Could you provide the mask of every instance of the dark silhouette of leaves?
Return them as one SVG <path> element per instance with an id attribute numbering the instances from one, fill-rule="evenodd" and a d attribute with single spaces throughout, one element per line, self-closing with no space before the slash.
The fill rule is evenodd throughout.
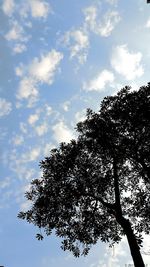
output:
<path id="1" fill-rule="evenodd" d="M 50 156 L 45 158 L 40 164 L 43 174 L 41 178 L 33 181 L 30 191 L 26 193 L 26 198 L 32 201 L 32 207 L 28 212 L 19 212 L 19 217 L 44 229 L 46 234 L 49 235 L 55 230 L 55 234 L 63 239 L 62 244 L 62 249 L 72 251 L 74 256 L 87 255 L 91 245 L 96 243 L 99 240 L 113 244 L 120 241 L 123 235 L 127 237 L 132 257 L 136 267 L 144 267 L 143 261 L 140 251 L 140 247 L 142 244 L 142 231 L 149 235 L 150 229 L 150 139 L 150 84 L 142 87 L 137 91 L 132 91 L 130 87 L 125 87 L 114 96 L 105 97 L 101 104 L 100 110 L 97 114 L 88 108 L 86 120 L 78 123 L 76 129 L 78 133 L 78 140 L 73 140 L 69 143 L 61 143 L 58 148 L 52 150 Z M 38 240 L 44 238 L 39 233 L 37 235 Z"/>

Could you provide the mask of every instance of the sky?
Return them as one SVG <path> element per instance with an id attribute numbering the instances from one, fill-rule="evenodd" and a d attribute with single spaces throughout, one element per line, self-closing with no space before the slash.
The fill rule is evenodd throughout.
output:
<path id="1" fill-rule="evenodd" d="M 132 262 L 126 240 L 124 238 L 119 245 L 115 245 L 114 249 L 110 249 L 108 245 L 100 242 L 92 248 L 88 256 L 77 259 L 73 257 L 71 253 L 60 250 L 61 240 L 53 235 L 43 241 L 39 241 L 34 237 L 39 229 L 17 218 L 18 211 L 28 209 L 28 204 L 23 194 L 29 189 L 31 180 L 40 177 L 39 161 L 49 154 L 52 148 L 57 147 L 59 143 L 63 141 L 67 142 L 76 137 L 75 127 L 77 122 L 84 120 L 87 107 L 95 111 L 99 110 L 101 100 L 106 96 L 114 94 L 126 85 L 132 86 L 135 90 L 149 82 L 150 60 L 150 5 L 146 4 L 146 0 L 57 0 L 0 0 L 0 166 L 0 265 L 7 267 L 85 267 L 122 267 Z M 146 235 L 144 239 L 143 256 L 146 264 L 150 264 L 150 255 L 146 255 L 150 249 L 150 238 Z"/>

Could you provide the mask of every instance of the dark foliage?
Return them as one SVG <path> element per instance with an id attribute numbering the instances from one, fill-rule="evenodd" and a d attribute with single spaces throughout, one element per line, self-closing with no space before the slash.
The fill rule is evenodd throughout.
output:
<path id="1" fill-rule="evenodd" d="M 32 202 L 32 208 L 26 212 L 20 212 L 19 217 L 43 229 L 48 236 L 55 230 L 56 235 L 63 238 L 62 244 L 62 248 L 72 251 L 75 256 L 82 254 L 86 255 L 91 245 L 96 243 L 99 240 L 112 244 L 120 241 L 122 236 L 126 234 L 135 266 L 142 266 L 142 259 L 139 251 L 139 247 L 142 242 L 142 231 L 149 235 L 150 227 L 150 196 L 149 192 L 150 186 L 150 84 L 142 87 L 137 91 L 133 91 L 128 87 L 123 88 L 117 95 L 104 98 L 101 104 L 100 111 L 96 113 L 89 109 L 87 111 L 87 117 L 85 121 L 78 123 L 76 129 L 78 133 L 78 140 L 72 140 L 69 144 L 61 143 L 58 149 L 53 149 L 50 156 L 46 158 L 40 163 L 43 173 L 42 177 L 33 181 L 31 190 L 26 193 L 26 197 Z M 37 234 L 37 238 L 42 239 L 41 234 Z M 137 262 L 141 260 L 140 265 L 135 261 L 137 256 Z"/>

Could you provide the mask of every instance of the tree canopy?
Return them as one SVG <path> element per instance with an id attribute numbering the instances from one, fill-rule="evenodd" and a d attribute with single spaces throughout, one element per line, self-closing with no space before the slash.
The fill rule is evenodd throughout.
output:
<path id="1" fill-rule="evenodd" d="M 58 148 L 51 150 L 51 155 L 39 163 L 43 173 L 41 178 L 33 180 L 31 189 L 26 194 L 27 199 L 31 201 L 32 205 L 31 209 L 26 212 L 20 212 L 19 217 L 45 230 L 46 235 L 50 235 L 54 229 L 56 235 L 63 238 L 62 245 L 63 249 L 72 251 L 75 256 L 83 255 L 87 254 L 92 244 L 94 244 L 99 240 L 113 244 L 120 241 L 123 235 L 127 236 L 128 241 L 135 266 L 144 266 L 140 250 L 140 245 L 142 242 L 142 231 L 149 235 L 150 229 L 150 119 L 150 83 L 146 86 L 142 86 L 138 91 L 132 91 L 130 87 L 126 87 L 121 90 L 114 96 L 105 97 L 101 104 L 99 112 L 95 112 L 88 108 L 86 118 L 83 122 L 79 122 L 76 127 L 78 135 L 77 140 L 71 140 L 70 143 L 61 143 Z M 38 233 L 37 237 L 42 239 L 42 235 Z"/>

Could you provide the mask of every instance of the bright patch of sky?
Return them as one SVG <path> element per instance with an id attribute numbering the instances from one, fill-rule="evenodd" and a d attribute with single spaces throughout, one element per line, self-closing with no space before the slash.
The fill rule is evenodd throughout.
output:
<path id="1" fill-rule="evenodd" d="M 104 244 L 98 243 L 86 258 L 75 259 L 68 253 L 62 252 L 59 247 L 61 241 L 53 237 L 39 243 L 34 237 L 37 229 L 24 222 L 20 222 L 16 217 L 19 209 L 26 209 L 28 205 L 23 196 L 29 185 L 31 180 L 41 175 L 38 165 L 39 161 L 49 154 L 50 150 L 62 141 L 68 141 L 76 136 L 74 128 L 77 122 L 84 119 L 87 107 L 97 110 L 103 97 L 115 93 L 125 85 L 131 85 L 135 89 L 149 81 L 150 57 L 149 45 L 150 41 L 150 5 L 146 5 L 146 0 L 128 0 L 124 1 L 116 0 L 93 0 L 73 1 L 57 0 L 53 1 L 43 0 L 1 0 L 0 13 L 0 28 L 1 36 L 0 49 L 1 53 L 0 60 L 0 71 L 1 75 L 0 88 L 0 137 L 1 149 L 0 153 L 1 164 L 0 185 L 1 197 L 0 206 L 1 210 L 0 221 L 0 234 L 1 240 L 0 249 L 1 253 L 0 264 L 9 267 L 41 267 L 56 266 L 75 267 L 79 266 L 98 267 L 121 267 L 131 262 L 130 253 L 125 239 L 112 251 Z M 150 258 L 144 254 L 145 262 L 150 264 Z M 145 237 L 146 250 L 148 250 L 149 239 Z"/>

